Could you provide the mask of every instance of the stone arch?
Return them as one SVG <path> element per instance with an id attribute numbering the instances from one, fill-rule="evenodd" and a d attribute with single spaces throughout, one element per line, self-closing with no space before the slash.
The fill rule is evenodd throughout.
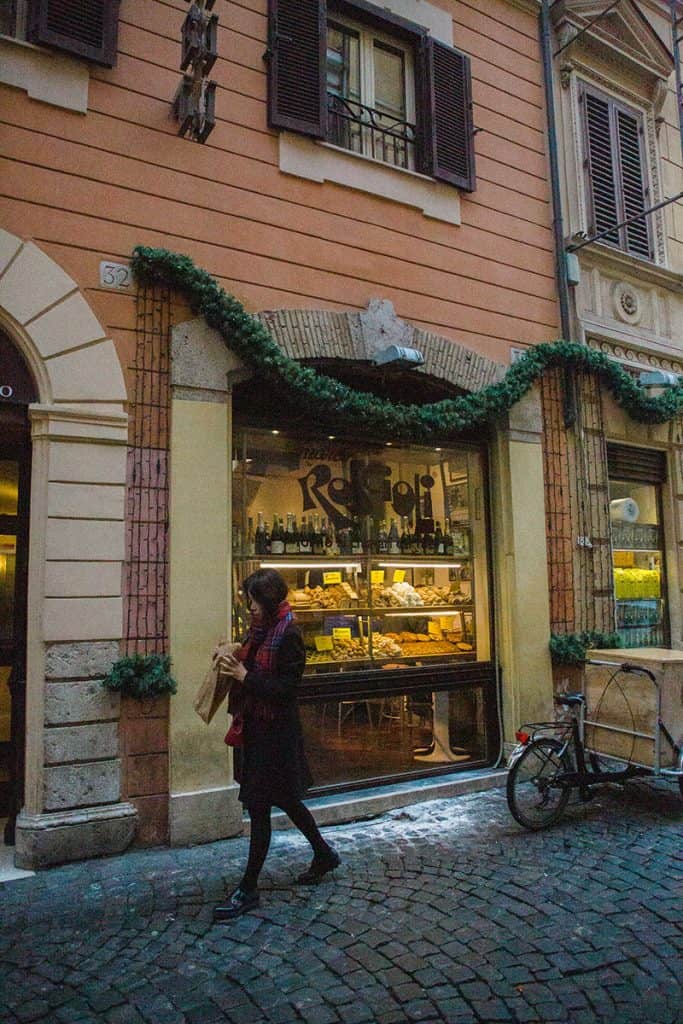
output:
<path id="1" fill-rule="evenodd" d="M 4 231 L 0 231 L 0 314 L 8 330 L 23 353 L 35 378 L 42 404 L 67 404 L 90 409 L 94 403 L 106 403 L 112 411 L 122 412 L 127 399 L 123 375 L 113 342 L 105 333 L 77 285 L 57 263 L 32 242 L 26 242 Z"/>
<path id="2" fill-rule="evenodd" d="M 0 323 L 26 360 L 36 384 L 40 400 L 30 406 L 32 457 L 28 587 L 29 601 L 26 652 L 26 767 L 24 807 L 16 822 L 16 863 L 35 868 L 89 854 L 114 852 L 123 849 L 133 837 L 136 809 L 120 800 L 119 704 L 98 682 L 119 654 L 123 617 L 122 568 L 125 555 L 125 498 L 127 443 L 126 386 L 116 349 L 73 279 L 37 245 L 0 230 Z"/>
<path id="3" fill-rule="evenodd" d="M 397 317 L 392 303 L 385 299 L 372 299 L 366 310 L 359 312 L 345 312 L 299 309 L 286 309 L 260 312 L 257 317 L 288 356 L 301 361 L 329 358 L 370 362 L 377 352 L 391 345 L 418 349 L 424 355 L 424 364 L 413 371 L 443 381 L 467 392 L 475 392 L 502 379 L 507 368 L 449 338 L 425 331 Z"/>

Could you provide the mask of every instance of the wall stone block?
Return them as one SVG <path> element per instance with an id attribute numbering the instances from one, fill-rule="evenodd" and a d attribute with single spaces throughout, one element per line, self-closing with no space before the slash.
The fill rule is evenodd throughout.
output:
<path id="1" fill-rule="evenodd" d="M 46 656 L 46 679 L 83 679 L 101 677 L 109 671 L 112 664 L 120 658 L 120 649 L 117 641 L 98 641 L 82 643 L 78 642 L 48 645 Z"/>
<path id="2" fill-rule="evenodd" d="M 67 682 L 50 682 L 46 683 L 45 722 L 46 726 L 65 725 L 71 723 L 118 720 L 120 712 L 120 695 L 105 689 L 100 680 Z"/>
<path id="3" fill-rule="evenodd" d="M 77 725 L 47 729 L 45 733 L 45 764 L 64 764 L 70 762 L 88 762 L 100 759 L 117 757 L 119 752 L 118 723 L 112 722 L 85 725 Z"/>
<path id="4" fill-rule="evenodd" d="M 63 808 L 75 808 L 115 802 L 120 799 L 120 760 L 115 760 L 77 765 L 46 768 L 44 775 L 44 789 L 45 809 L 51 811 Z"/>

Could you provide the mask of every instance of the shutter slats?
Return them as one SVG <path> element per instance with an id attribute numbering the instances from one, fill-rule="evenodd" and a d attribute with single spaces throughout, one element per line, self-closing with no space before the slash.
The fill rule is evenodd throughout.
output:
<path id="1" fill-rule="evenodd" d="M 619 444 L 609 443 L 607 447 L 608 473 L 610 479 L 640 482 L 644 483 L 661 484 L 666 482 L 667 474 L 666 453 L 658 450 L 637 448 Z"/>
<path id="2" fill-rule="evenodd" d="M 111 68 L 116 62 L 119 0 L 31 0 L 28 35 L 31 42 L 53 47 Z"/>
<path id="3" fill-rule="evenodd" d="M 610 231 L 602 240 L 636 255 L 650 258 L 652 251 L 649 224 L 646 217 L 620 229 L 608 230 L 616 225 L 643 212 L 647 206 L 647 192 L 640 119 L 624 110 L 608 98 L 585 91 L 584 96 L 588 158 L 593 221 L 590 229 L 596 233 Z"/>
<path id="4" fill-rule="evenodd" d="M 326 107 L 324 65 L 326 30 L 326 0 L 269 0 L 269 123 L 271 127 L 280 127 L 323 138 Z"/>
<path id="5" fill-rule="evenodd" d="M 618 209 L 616 192 L 614 163 L 612 154 L 609 109 L 608 104 L 594 95 L 586 93 L 586 112 L 590 173 L 593 208 L 593 232 L 599 233 L 618 223 Z M 619 245 L 619 231 L 612 231 L 603 239 L 610 244 Z"/>
<path id="6" fill-rule="evenodd" d="M 426 78 L 421 87 L 425 98 L 423 133 L 426 171 L 436 178 L 447 181 L 466 191 L 473 191 L 476 186 L 474 159 L 470 62 L 468 57 L 457 50 L 427 36 L 424 44 L 425 48 L 423 65 Z"/>

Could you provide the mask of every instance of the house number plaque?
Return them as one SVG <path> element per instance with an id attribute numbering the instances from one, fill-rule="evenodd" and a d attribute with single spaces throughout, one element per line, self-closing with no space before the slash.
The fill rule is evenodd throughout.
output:
<path id="1" fill-rule="evenodd" d="M 133 279 L 130 267 L 128 265 L 109 261 L 100 261 L 100 284 L 106 287 L 120 289 L 128 289 L 132 287 L 133 283 Z"/>

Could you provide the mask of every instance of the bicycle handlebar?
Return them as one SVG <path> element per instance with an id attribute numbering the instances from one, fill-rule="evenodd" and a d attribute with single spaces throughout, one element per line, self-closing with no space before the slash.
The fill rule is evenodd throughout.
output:
<path id="1" fill-rule="evenodd" d="M 653 672 L 643 666 L 627 662 L 619 664 L 614 662 L 602 661 L 599 660 L 587 659 L 586 664 L 617 669 L 625 673 L 640 674 L 648 677 L 656 686 L 656 678 Z"/>

